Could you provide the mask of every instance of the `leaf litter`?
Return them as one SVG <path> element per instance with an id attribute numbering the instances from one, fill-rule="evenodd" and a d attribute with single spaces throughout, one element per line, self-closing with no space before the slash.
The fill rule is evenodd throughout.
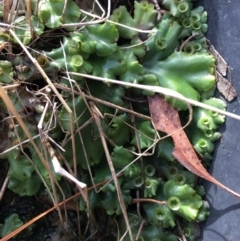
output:
<path id="1" fill-rule="evenodd" d="M 224 97 L 226 100 L 231 101 L 237 97 L 237 93 L 235 89 L 232 85 L 232 79 L 231 70 L 224 59 L 218 52 L 214 47 L 209 40 L 207 41 L 209 52 L 215 57 L 216 61 L 216 73 L 217 87 L 219 91 Z M 226 78 L 227 74 L 228 71 L 229 73 L 229 77 L 230 81 Z"/>
<path id="2" fill-rule="evenodd" d="M 163 97 L 157 94 L 151 97 L 148 97 L 150 114 L 151 114 L 152 120 L 157 130 L 164 132 L 171 136 L 173 140 L 175 147 L 172 154 L 183 166 L 196 175 L 213 183 L 221 188 L 226 191 L 239 198 L 240 198 L 240 194 L 239 194 L 228 188 L 219 182 L 213 177 L 208 173 L 201 163 L 188 138 L 182 127 L 179 116 L 178 111 L 172 107 L 169 103 L 165 101 Z"/>

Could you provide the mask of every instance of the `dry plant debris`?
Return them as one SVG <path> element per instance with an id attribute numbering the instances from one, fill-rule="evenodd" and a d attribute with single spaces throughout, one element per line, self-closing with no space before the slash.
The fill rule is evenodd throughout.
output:
<path id="1" fill-rule="evenodd" d="M 236 91 L 232 85 L 231 80 L 231 69 L 223 58 L 214 47 L 208 39 L 208 47 L 211 54 L 215 57 L 216 61 L 216 71 L 217 87 L 219 91 L 224 97 L 226 100 L 231 101 L 237 97 L 237 93 Z M 228 71 L 229 73 L 229 77 L 230 81 L 226 78 L 227 74 Z"/>
<path id="2" fill-rule="evenodd" d="M 0 158 L 9 165 L 3 165 L 5 178 L 1 183 L 0 228 L 1 240 L 97 240 L 153 240 L 176 241 L 181 238 L 191 241 L 198 235 L 197 223 L 205 220 L 209 213 L 208 206 L 204 200 L 204 188 L 197 184 L 197 175 L 213 182 L 238 197 L 238 195 L 213 179 L 201 165 L 194 150 L 198 152 L 204 165 L 210 165 L 215 141 L 222 137 L 217 128 L 225 121 L 225 115 L 239 119 L 239 116 L 226 112 L 226 103 L 213 97 L 216 87 L 215 70 L 217 57 L 209 53 L 205 36 L 207 29 L 207 14 L 202 7 L 194 8 L 192 0 L 138 1 L 126 1 L 20 0 L 2 0 L 0 6 L 0 82 L 2 142 L 0 146 Z M 184 114 L 189 107 L 192 119 L 187 121 Z M 21 206 L 33 210 L 32 215 L 26 215 Z M 159 121 L 158 117 L 164 108 L 167 112 Z M 182 122 L 188 125 L 183 131 L 179 116 Z M 165 99 L 154 93 L 164 94 Z M 163 132 L 167 133 L 170 137 L 162 136 Z"/>
<path id="3" fill-rule="evenodd" d="M 198 176 L 207 180 L 213 183 L 227 191 L 240 199 L 240 194 L 234 192 L 220 183 L 211 176 L 206 170 L 201 163 L 189 140 L 182 127 L 179 116 L 178 111 L 171 106 L 171 104 L 167 103 L 162 96 L 156 95 L 152 97 L 148 97 L 149 107 L 153 122 L 157 130 L 164 132 L 171 136 L 173 140 L 174 144 L 173 156 L 185 167 L 190 171 Z"/>

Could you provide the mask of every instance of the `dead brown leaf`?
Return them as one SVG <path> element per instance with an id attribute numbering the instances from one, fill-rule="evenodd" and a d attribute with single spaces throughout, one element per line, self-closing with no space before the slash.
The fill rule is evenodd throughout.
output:
<path id="1" fill-rule="evenodd" d="M 236 91 L 232 85 L 231 80 L 231 73 L 230 69 L 227 64 L 223 57 L 222 57 L 214 47 L 208 39 L 207 42 L 209 51 L 214 57 L 216 60 L 216 71 L 217 87 L 219 91 L 224 97 L 226 100 L 231 101 L 237 96 L 237 92 Z M 227 72 L 229 69 L 230 81 L 226 78 Z"/>
<path id="2" fill-rule="evenodd" d="M 197 156 L 191 144 L 182 127 L 178 113 L 178 111 L 172 107 L 170 103 L 166 102 L 162 96 L 156 94 L 148 97 L 150 113 L 154 124 L 157 130 L 164 132 L 171 136 L 173 140 L 175 147 L 172 154 L 183 166 L 196 175 L 209 181 L 215 184 L 220 187 L 226 191 L 239 198 L 240 198 L 240 194 L 237 193 L 226 187 L 209 174 L 203 166 Z"/>
<path id="3" fill-rule="evenodd" d="M 224 97 L 226 100 L 231 101 L 236 97 L 237 97 L 237 93 L 233 86 L 232 86 L 231 82 L 230 82 L 219 73 L 219 71 L 216 71 L 217 83 L 217 87 L 219 91 Z"/>
<path id="4" fill-rule="evenodd" d="M 215 57 L 216 61 L 216 65 L 217 69 L 220 73 L 221 75 L 226 76 L 227 72 L 228 66 L 225 60 L 224 59 L 218 52 L 214 47 L 209 40 L 207 41 L 209 52 Z"/>

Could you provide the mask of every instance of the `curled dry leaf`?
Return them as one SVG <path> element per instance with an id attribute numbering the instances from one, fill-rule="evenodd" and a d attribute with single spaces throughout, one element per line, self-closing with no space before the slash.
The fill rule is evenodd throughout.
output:
<path id="1" fill-rule="evenodd" d="M 217 87 L 219 91 L 224 97 L 226 100 L 231 101 L 236 97 L 237 97 L 237 93 L 235 89 L 229 81 L 218 72 L 220 71 L 216 71 L 217 83 Z"/>
<path id="2" fill-rule="evenodd" d="M 226 100 L 231 101 L 236 97 L 237 97 L 237 93 L 233 86 L 232 87 L 231 80 L 229 82 L 225 77 L 227 74 L 227 70 L 229 69 L 227 64 L 223 57 L 222 57 L 214 47 L 209 40 L 207 41 L 208 45 L 209 52 L 213 55 L 216 60 L 216 71 L 217 87 L 219 91 L 224 97 Z"/>
<path id="3" fill-rule="evenodd" d="M 239 198 L 240 198 L 240 194 L 236 193 L 219 182 L 213 177 L 208 173 L 201 163 L 196 154 L 182 127 L 178 113 L 178 111 L 172 107 L 170 103 L 166 102 L 162 96 L 155 94 L 154 96 L 148 97 L 150 114 L 151 114 L 152 120 L 157 130 L 164 132 L 168 134 L 172 137 L 175 147 L 172 154 L 183 166 L 196 175 L 209 181 L 215 184 L 220 187 L 226 191 Z"/>
<path id="4" fill-rule="evenodd" d="M 209 52 L 215 57 L 216 61 L 216 65 L 217 69 L 220 73 L 222 76 L 226 76 L 227 72 L 228 66 L 226 62 L 223 58 L 214 47 L 208 39 L 207 43 L 208 43 Z"/>

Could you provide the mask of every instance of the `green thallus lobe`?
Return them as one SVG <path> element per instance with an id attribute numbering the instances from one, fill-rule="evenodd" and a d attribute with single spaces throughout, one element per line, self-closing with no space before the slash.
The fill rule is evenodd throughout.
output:
<path id="1" fill-rule="evenodd" d="M 225 110 L 226 106 L 220 99 L 211 98 L 216 84 L 214 74 L 215 60 L 208 52 L 204 34 L 207 29 L 207 13 L 200 7 L 193 9 L 191 0 L 166 0 L 160 2 L 163 8 L 169 11 L 169 14 L 164 14 L 160 22 L 156 22 L 157 12 L 152 5 L 145 1 L 135 2 L 132 16 L 123 5 L 113 11 L 110 19 L 119 23 L 144 30 L 155 29 L 155 33 L 144 36 L 144 43 L 141 35 L 132 30 L 108 23 L 91 25 L 79 30 L 68 28 L 69 34 L 63 38 L 63 44 L 45 52 L 46 56 L 41 63 L 44 70 L 50 68 L 57 74 L 67 70 L 86 73 L 107 78 L 113 78 L 134 83 L 163 86 L 175 90 L 189 98 L 206 103 Z M 131 204 L 134 191 L 139 190 L 143 198 L 151 198 L 167 202 L 167 205 L 161 206 L 151 203 L 145 203 L 143 207 L 149 223 L 143 229 L 141 236 L 143 240 L 160 240 L 177 241 L 176 235 L 170 232 L 176 225 L 175 217 L 179 217 L 185 220 L 188 226 L 185 230 L 186 236 L 191 236 L 191 221 L 204 221 L 209 212 L 207 206 L 202 200 L 203 190 L 198 191 L 194 190 L 195 177 L 174 161 L 172 156 L 173 144 L 169 139 L 163 139 L 156 145 L 156 151 L 153 156 L 142 158 L 144 166 L 136 162 L 125 169 L 119 181 L 126 207 Z M 157 134 L 150 121 L 136 118 L 136 133 L 132 125 L 131 116 L 120 111 L 118 113 L 107 107 L 99 104 L 98 107 L 106 116 L 100 121 L 109 143 L 109 148 L 114 168 L 119 171 L 134 161 L 136 150 L 143 151 L 152 146 Z M 78 167 L 84 174 L 88 174 L 88 163 L 91 167 L 95 183 L 107 180 L 111 177 L 106 161 L 97 126 L 93 122 L 82 129 L 75 137 L 77 160 Z M 193 108 L 193 121 L 187 129 L 187 133 L 195 148 L 206 160 L 210 160 L 214 147 L 214 143 L 220 136 L 217 128 L 226 120 L 223 116 L 216 113 L 198 108 Z M 8 154 L 10 165 L 9 175 L 10 179 L 8 187 L 15 192 L 21 195 L 34 195 L 42 188 L 41 180 L 37 174 L 37 170 L 26 161 L 18 148 Z M 63 24 L 67 23 L 80 20 L 80 10 L 73 1 L 69 0 L 64 17 L 60 17 L 65 1 L 54 1 L 48 0 L 39 3 L 37 24 L 33 26 L 36 32 L 40 36 L 43 30 L 43 25 L 51 29 L 57 28 Z M 95 97 L 129 109 L 129 102 L 125 97 L 132 99 L 144 99 L 142 94 L 154 94 L 98 82 L 76 78 L 77 83 Z M 115 186 L 110 182 L 99 194 L 93 192 L 89 193 L 90 206 L 93 209 L 101 205 L 109 215 L 121 214 Z M 76 112 L 73 117 L 75 131 L 92 117 L 83 98 L 79 96 L 73 96 L 63 91 L 68 106 Z M 49 133 L 60 143 L 67 139 L 70 129 L 70 116 L 64 107 L 60 105 L 57 114 L 57 123 L 55 129 Z M 0 75 L 2 83 L 12 83 L 14 65 L 7 61 L 0 61 Z M 50 187 L 49 174 L 40 161 L 32 147 L 25 145 L 26 149 L 30 154 L 33 161 L 46 182 Z M 73 166 L 72 141 L 63 146 L 66 152 L 62 154 L 70 166 Z M 166 97 L 178 111 L 187 110 L 186 104 L 173 98 Z M 33 136 L 38 135 L 38 130 L 32 127 L 34 122 L 39 119 L 42 113 L 35 113 L 35 120 L 25 119 Z M 140 105 L 132 104 L 134 110 L 149 115 L 147 103 L 143 101 Z M 19 129 L 18 136 L 14 135 L 11 139 L 12 143 L 25 139 L 25 134 Z M 186 38 L 198 32 L 196 37 L 184 45 L 183 51 L 179 51 L 180 46 Z M 27 31 L 19 33 L 25 41 L 32 41 Z M 50 116 L 48 112 L 43 124 L 47 126 Z M 21 106 L 20 100 L 12 98 L 17 106 Z M 86 210 L 84 204 L 80 201 L 81 210 Z M 163 232 L 161 228 L 169 228 L 169 232 Z M 132 43 L 138 43 L 134 48 Z M 138 225 L 133 231 L 137 232 Z M 120 46 L 123 39 L 124 46 Z M 59 180 L 60 176 L 54 175 Z M 69 83 L 63 82 L 69 87 Z M 92 181 L 88 180 L 89 186 Z"/>

